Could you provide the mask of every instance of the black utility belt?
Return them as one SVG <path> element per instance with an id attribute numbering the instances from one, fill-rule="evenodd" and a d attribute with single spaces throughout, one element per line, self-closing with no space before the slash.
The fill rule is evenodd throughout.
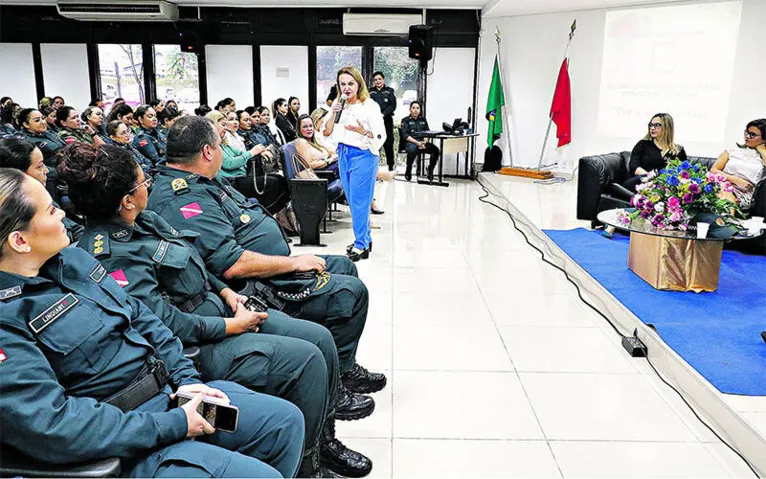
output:
<path id="1" fill-rule="evenodd" d="M 203 303 L 207 296 L 207 291 L 203 289 L 202 291 L 189 298 L 186 300 L 175 305 L 178 309 L 186 313 L 191 313 L 194 311 Z"/>
<path id="2" fill-rule="evenodd" d="M 136 408 L 161 392 L 167 383 L 169 375 L 163 361 L 158 359 L 151 355 L 146 361 L 146 364 L 133 381 L 125 388 L 103 401 L 119 408 L 124 412 L 128 412 Z"/>

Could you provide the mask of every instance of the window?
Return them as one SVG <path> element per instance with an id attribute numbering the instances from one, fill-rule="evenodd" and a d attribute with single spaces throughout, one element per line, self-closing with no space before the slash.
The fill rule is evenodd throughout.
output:
<path id="1" fill-rule="evenodd" d="M 193 53 L 181 52 L 179 45 L 154 45 L 155 82 L 157 98 L 165 101 L 174 100 L 178 105 L 180 111 L 192 112 L 200 103 L 198 59 L 197 54 Z"/>
<path id="2" fill-rule="evenodd" d="M 317 71 L 317 106 L 324 104 L 332 85 L 336 83 L 336 76 L 337 72 L 341 67 L 348 66 L 354 66 L 361 71 L 362 67 L 362 47 L 348 46 L 317 46 L 317 63 L 316 67 Z"/>
<path id="3" fill-rule="evenodd" d="M 407 47 L 374 47 L 374 71 L 381 71 L 385 76 L 386 85 L 394 89 L 397 100 L 397 108 L 394 114 L 395 124 L 409 114 L 409 106 L 412 101 L 417 100 L 419 74 L 418 69 L 418 61 L 410 58 Z"/>
<path id="4" fill-rule="evenodd" d="M 139 44 L 98 44 L 101 92 L 107 111 L 116 98 L 120 97 L 125 99 L 126 103 L 134 107 L 143 104 L 145 99 L 144 86 L 142 46 Z"/>

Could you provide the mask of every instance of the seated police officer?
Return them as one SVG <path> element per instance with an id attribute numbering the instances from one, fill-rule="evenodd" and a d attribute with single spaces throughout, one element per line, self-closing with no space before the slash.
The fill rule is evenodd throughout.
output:
<path id="1" fill-rule="evenodd" d="M 384 375 L 367 371 L 356 363 L 355 358 L 359 340 L 365 325 L 369 301 L 366 287 L 358 277 L 355 265 L 345 257 L 331 256 L 324 258 L 308 255 L 290 257 L 290 248 L 278 223 L 254 200 L 245 198 L 217 175 L 222 165 L 221 139 L 210 122 L 200 117 L 185 117 L 178 120 L 169 131 L 167 164 L 159 167 L 147 208 L 156 212 L 178 230 L 192 230 L 201 234 L 193 241 L 209 271 L 233 285 L 235 290 L 255 290 L 270 300 L 270 305 L 295 317 L 320 323 L 332 332 L 340 361 L 341 380 L 349 390 L 359 393 L 377 392 L 385 386 L 386 379 Z"/>
<path id="2" fill-rule="evenodd" d="M 66 142 L 55 133 L 48 128 L 48 124 L 45 118 L 37 109 L 22 109 L 17 119 L 21 137 L 33 144 L 42 152 L 45 164 L 49 169 L 49 174 L 46 180 L 46 188 L 55 200 L 59 200 L 55 168 L 56 164 L 56 152 L 60 149 L 66 146 Z"/>
<path id="3" fill-rule="evenodd" d="M 183 356 L 181 343 L 148 308 L 122 290 L 97 260 L 79 248 L 67 248 L 69 241 L 62 223 L 63 212 L 53 207 L 51 197 L 39 182 L 17 170 L 0 168 L 0 342 L 3 351 L 0 411 L 2 419 L 2 443 L 43 462 L 59 464 L 74 463 L 119 456 L 124 474 L 137 477 L 272 477 L 293 476 L 300 462 L 304 426 L 301 413 L 293 404 L 275 397 L 255 393 L 234 383 L 219 380 L 205 386 L 190 361 Z M 203 394 L 227 401 L 239 408 L 239 422 L 235 433 L 217 431 L 196 411 Z M 179 408 L 172 405 L 173 391 L 194 394 L 194 400 Z"/>
<path id="4" fill-rule="evenodd" d="M 278 311 L 252 312 L 242 305 L 248 298 L 237 294 L 218 279 L 207 274 L 204 263 L 190 242 L 199 235 L 193 232 L 175 230 L 154 212 L 144 211 L 151 181 L 127 151 L 110 144 L 100 149 L 87 145 L 73 145 L 63 150 L 58 172 L 69 186 L 70 196 L 78 211 L 87 218 L 88 226 L 79 246 L 94 255 L 123 289 L 150 308 L 185 345 L 200 345 L 200 370 L 203 380 L 223 379 L 236 382 L 253 390 L 281 397 L 294 403 L 304 414 L 306 429 L 306 450 L 299 476 L 329 477 L 333 474 L 319 467 L 320 437 L 323 462 L 336 466 L 337 472 L 356 477 L 369 473 L 372 464 L 367 458 L 347 449 L 334 436 L 333 417 L 328 418 L 324 436 L 321 430 L 327 414 L 331 414 L 338 383 L 338 357 L 332 337 L 324 327 L 307 321 L 296 320 Z M 338 418 L 357 419 L 372 413 L 374 402 L 368 397 L 353 398 L 344 390 L 345 397 L 338 405 Z"/>
<path id="5" fill-rule="evenodd" d="M 21 138 L 7 138 L 0 140 L 0 167 L 17 169 L 25 173 L 39 182 L 46 187 L 49 170 L 44 163 L 44 158 L 40 149 L 31 143 Z M 82 234 L 84 227 L 65 216 L 63 223 L 66 229 L 71 242 L 77 242 Z M 53 204 L 55 208 L 60 209 L 59 205 L 54 200 Z"/>
<path id="6" fill-rule="evenodd" d="M 432 143 L 424 141 L 423 135 L 418 135 L 418 132 L 429 131 L 429 127 L 427 121 L 424 116 L 421 116 L 421 104 L 417 101 L 413 101 L 410 105 L 410 115 L 402 120 L 401 126 L 402 136 L 406 141 L 405 148 L 407 155 L 407 161 L 405 175 L 407 181 L 411 181 L 411 171 L 414 160 L 421 153 L 426 153 L 430 155 L 430 159 L 428 167 L 428 177 L 429 181 L 433 181 L 433 173 L 436 165 L 438 164 L 440 153 L 439 149 Z"/>

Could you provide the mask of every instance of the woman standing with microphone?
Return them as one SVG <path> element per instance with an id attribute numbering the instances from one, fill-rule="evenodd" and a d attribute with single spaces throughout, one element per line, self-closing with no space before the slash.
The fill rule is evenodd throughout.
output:
<path id="1" fill-rule="evenodd" d="M 323 133 L 326 138 L 332 136 L 332 141 L 338 145 L 338 161 L 341 179 L 351 211 L 355 242 L 348 248 L 348 256 L 353 262 L 368 258 L 372 247 L 369 218 L 379 161 L 378 153 L 386 138 L 385 126 L 379 105 L 371 99 L 366 85 L 359 71 L 355 67 L 342 67 L 337 74 L 337 87 L 342 96 L 332 104 L 332 113 L 326 123 Z"/>

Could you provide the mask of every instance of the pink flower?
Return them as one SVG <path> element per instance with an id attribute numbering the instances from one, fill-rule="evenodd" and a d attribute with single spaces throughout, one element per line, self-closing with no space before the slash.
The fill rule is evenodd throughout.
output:
<path id="1" fill-rule="evenodd" d="M 709 171 L 706 173 L 706 177 L 707 181 L 714 183 L 718 183 L 716 174 L 713 173 Z"/>
<path id="2" fill-rule="evenodd" d="M 676 222 L 680 221 L 682 218 L 681 213 L 678 211 L 674 211 L 670 216 L 670 221 L 675 223 Z"/>
<path id="3" fill-rule="evenodd" d="M 669 209 L 673 210 L 679 207 L 680 207 L 680 201 L 677 197 L 673 196 L 671 196 L 668 200 L 667 202 Z"/>
<path id="4" fill-rule="evenodd" d="M 718 174 L 716 174 L 716 180 L 718 183 L 722 183 L 726 181 L 726 177 L 724 174 L 720 173 Z"/>
<path id="5" fill-rule="evenodd" d="M 725 182 L 723 186 L 723 190 L 726 192 L 730 192 L 734 191 L 734 187 L 731 183 L 727 182 Z"/>

